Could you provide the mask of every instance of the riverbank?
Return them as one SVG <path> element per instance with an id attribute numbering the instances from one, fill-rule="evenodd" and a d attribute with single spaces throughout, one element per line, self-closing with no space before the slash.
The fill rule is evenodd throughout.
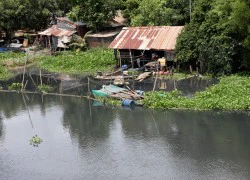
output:
<path id="1" fill-rule="evenodd" d="M 150 108 L 176 109 L 184 109 L 207 110 L 250 110 L 250 76 L 246 75 L 232 75 L 230 76 L 221 77 L 219 83 L 208 88 L 202 92 L 197 92 L 192 98 L 182 96 L 180 92 L 176 90 L 171 92 L 147 92 L 143 101 L 144 106 Z"/>

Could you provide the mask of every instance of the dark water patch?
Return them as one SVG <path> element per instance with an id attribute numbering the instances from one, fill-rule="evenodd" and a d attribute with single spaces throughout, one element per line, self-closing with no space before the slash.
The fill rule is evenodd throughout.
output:
<path id="1" fill-rule="evenodd" d="M 250 163 L 250 136 L 249 132 L 250 126 L 250 114 L 239 112 L 197 111 L 179 111 L 175 110 L 161 111 L 156 111 L 140 108 L 133 110 L 127 110 L 103 106 L 92 106 L 93 102 L 80 98 L 53 96 L 43 96 L 36 94 L 27 94 L 26 101 L 34 127 L 31 127 L 27 111 L 21 94 L 13 93 L 0 93 L 0 103 L 0 145 L 0 175 L 4 179 L 134 179 L 249 179 Z M 43 139 L 43 143 L 36 148 L 29 145 L 30 138 L 36 134 Z"/>
<path id="2" fill-rule="evenodd" d="M 172 91 L 176 89 L 180 91 L 186 96 L 193 96 L 196 92 L 203 91 L 208 87 L 212 85 L 216 84 L 220 81 L 217 79 L 203 79 L 195 77 L 191 77 L 191 78 L 182 79 L 182 80 L 164 79 L 158 79 L 156 82 L 155 91 Z M 130 82 L 133 89 L 137 89 L 145 91 L 152 91 L 154 86 L 155 80 L 156 79 L 146 79 L 145 81 L 141 82 Z"/>

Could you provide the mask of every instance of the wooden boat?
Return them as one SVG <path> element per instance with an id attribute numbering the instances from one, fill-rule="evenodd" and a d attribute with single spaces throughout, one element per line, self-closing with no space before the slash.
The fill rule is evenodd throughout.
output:
<path id="1" fill-rule="evenodd" d="M 132 76 L 97 76 L 93 78 L 96 78 L 94 79 L 103 80 L 114 80 L 120 77 L 123 77 L 125 79 L 131 79 L 134 77 Z"/>
<path id="2" fill-rule="evenodd" d="M 96 97 L 111 97 L 117 99 L 123 100 L 126 99 L 135 100 L 139 100 L 143 98 L 142 96 L 133 91 L 127 89 L 112 85 L 103 85 L 102 89 L 98 90 L 92 90 L 93 95 Z"/>

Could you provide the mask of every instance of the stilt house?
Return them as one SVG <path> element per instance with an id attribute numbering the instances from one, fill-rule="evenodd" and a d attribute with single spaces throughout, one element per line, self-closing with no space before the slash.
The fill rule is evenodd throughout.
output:
<path id="1" fill-rule="evenodd" d="M 121 32 L 120 32 L 109 46 L 111 48 L 115 50 L 114 53 L 120 65 L 123 64 L 130 64 L 132 68 L 136 66 L 136 59 L 142 56 L 141 61 L 145 61 L 146 63 L 152 60 L 152 55 L 156 55 L 160 58 L 165 57 L 168 63 L 168 64 L 172 64 L 175 58 L 175 50 L 176 40 L 179 35 L 183 29 L 183 26 L 150 26 L 146 27 L 124 27 Z"/>

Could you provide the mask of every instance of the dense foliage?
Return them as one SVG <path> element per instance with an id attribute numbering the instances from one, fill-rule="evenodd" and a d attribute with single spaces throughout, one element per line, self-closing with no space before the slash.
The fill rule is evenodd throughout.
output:
<path id="1" fill-rule="evenodd" d="M 246 0 L 214 0 L 210 1 L 202 0 L 196 0 L 191 22 L 185 26 L 185 29 L 178 39 L 176 52 L 178 60 L 182 63 L 191 63 L 199 65 L 201 72 L 208 72 L 220 75 L 225 74 L 229 74 L 236 71 L 250 67 L 250 40 L 250 2 Z"/>
<path id="2" fill-rule="evenodd" d="M 117 11 L 117 10 L 122 2 L 122 0 L 73 0 L 74 4 L 73 8 L 71 10 L 68 14 L 68 16 L 72 19 L 76 21 L 83 21 L 87 23 L 87 25 L 91 30 L 96 31 L 100 30 L 116 15 Z"/>
<path id="3" fill-rule="evenodd" d="M 189 22 L 189 1 L 185 0 L 130 0 L 126 0 L 124 3 L 124 12 L 125 16 L 129 18 L 130 25 L 135 26 L 160 25 L 183 25 L 188 22 Z"/>
<path id="4" fill-rule="evenodd" d="M 39 30 L 42 28 L 46 28 L 51 21 L 53 21 L 53 17 L 58 16 L 63 16 L 69 10 L 70 6 L 70 0 L 63 0 L 65 1 L 57 0 L 0 0 L 0 30 L 3 30 L 9 38 L 15 30 L 22 29 Z"/>
<path id="5" fill-rule="evenodd" d="M 207 109 L 230 110 L 250 110 L 250 76 L 230 75 L 232 76 L 222 77 L 219 84 L 210 87 L 205 91 L 196 93 L 194 97 L 190 98 L 182 96 L 180 92 L 176 90 L 172 92 L 153 92 L 147 93 L 143 102 L 145 106 L 152 108 L 165 108 L 169 109 L 174 108 L 187 109 L 185 108 L 192 109 Z"/>
<path id="6" fill-rule="evenodd" d="M 111 70 L 114 65 L 116 61 L 114 59 L 112 50 L 105 49 L 101 48 L 97 48 L 95 49 L 91 49 L 87 51 L 83 52 L 64 52 L 56 56 L 45 57 L 41 58 L 41 67 L 48 70 L 52 72 L 58 72 L 77 73 L 91 73 L 99 71 L 106 71 Z"/>

